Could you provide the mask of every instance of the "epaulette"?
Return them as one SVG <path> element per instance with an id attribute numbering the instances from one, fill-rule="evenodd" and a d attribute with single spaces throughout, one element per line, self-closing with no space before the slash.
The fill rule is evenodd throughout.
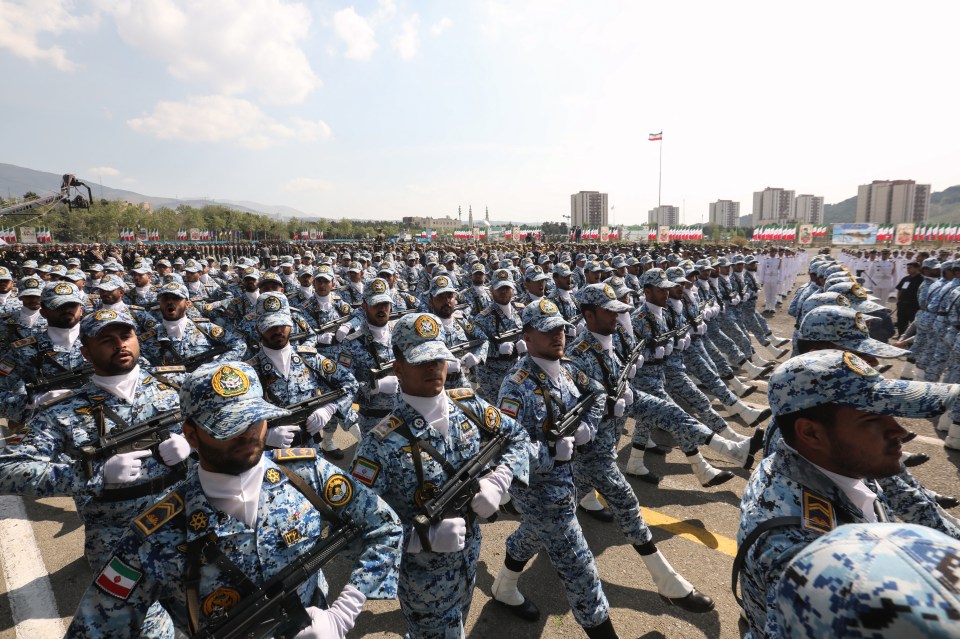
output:
<path id="1" fill-rule="evenodd" d="M 11 344 L 11 348 L 18 349 L 38 342 L 35 336 L 29 336 L 29 337 L 16 341 Z"/>
<path id="2" fill-rule="evenodd" d="M 230 302 L 231 305 L 236 305 L 241 303 L 242 298 L 240 297 L 235 297 L 237 298 L 233 298 Z"/>
<path id="3" fill-rule="evenodd" d="M 576 345 L 575 350 L 584 353 L 590 351 L 590 344 L 585 340 L 580 342 L 580 343 Z"/>
<path id="4" fill-rule="evenodd" d="M 492 311 L 493 307 L 491 306 L 487 306 L 477 314 L 481 316 L 486 315 L 490 315 Z"/>
<path id="5" fill-rule="evenodd" d="M 18 318 L 11 315 L 6 315 L 6 323 L 14 325 L 18 323 Z"/>
<path id="6" fill-rule="evenodd" d="M 297 347 L 297 353 L 316 354 L 317 352 L 317 348 L 310 346 L 302 345 Z"/>
<path id="7" fill-rule="evenodd" d="M 156 336 L 157 334 L 156 330 L 149 330 L 140 334 L 139 337 L 142 342 L 150 339 Z"/>
<path id="8" fill-rule="evenodd" d="M 152 506 L 142 514 L 134 519 L 133 524 L 144 536 L 150 536 L 165 524 L 184 511 L 184 503 L 182 495 L 178 492 L 174 491 Z"/>
<path id="9" fill-rule="evenodd" d="M 150 367 L 148 370 L 155 373 L 165 374 L 166 373 L 185 373 L 187 369 L 183 366 L 175 365 L 171 365 L 169 366 L 164 366 Z"/>
<path id="10" fill-rule="evenodd" d="M 245 320 L 252 320 L 256 318 L 256 312 L 254 311 L 246 314 L 244 317 Z"/>
<path id="11" fill-rule="evenodd" d="M 395 415 L 390 415 L 373 427 L 372 432 L 377 438 L 382 440 L 384 438 L 403 424 L 403 420 L 399 417 Z"/>
<path id="12" fill-rule="evenodd" d="M 351 341 L 359 338 L 363 336 L 365 334 L 361 331 L 354 331 L 354 332 L 346 337 L 343 341 Z"/>
<path id="13" fill-rule="evenodd" d="M 517 384 L 521 384 L 528 377 L 530 373 L 523 369 L 519 369 L 512 375 L 510 379 L 513 383 Z"/>
<path id="14" fill-rule="evenodd" d="M 803 527 L 812 530 L 823 533 L 827 533 L 836 528 L 837 523 L 833 508 L 833 504 L 827 499 L 804 488 L 802 491 L 803 519 L 802 518 Z"/>
<path id="15" fill-rule="evenodd" d="M 156 291 L 160 290 L 161 287 L 158 285 L 152 285 L 154 286 L 150 286 L 150 290 L 155 292 Z"/>
<path id="16" fill-rule="evenodd" d="M 203 317 L 195 317 L 197 318 L 193 318 L 194 323 L 200 323 L 209 322 L 211 321 L 207 318 Z"/>
<path id="17" fill-rule="evenodd" d="M 270 452 L 274 462 L 285 462 L 301 460 L 309 460 L 316 459 L 316 448 L 304 447 L 306 448 L 296 448 L 276 449 Z"/>
<path id="18" fill-rule="evenodd" d="M 129 305 L 126 307 L 130 310 L 137 311 L 145 311 L 145 308 L 141 306 L 135 305 Z"/>
<path id="19" fill-rule="evenodd" d="M 521 302 L 515 302 L 514 305 L 517 310 L 522 310 L 525 308 L 526 304 Z"/>
<path id="20" fill-rule="evenodd" d="M 89 293 L 85 296 L 89 299 L 100 299 L 100 294 L 96 293 Z"/>
<path id="21" fill-rule="evenodd" d="M 463 388 L 447 389 L 447 394 L 451 399 L 456 400 L 470 399 L 476 396 L 472 388 L 462 387 Z"/>

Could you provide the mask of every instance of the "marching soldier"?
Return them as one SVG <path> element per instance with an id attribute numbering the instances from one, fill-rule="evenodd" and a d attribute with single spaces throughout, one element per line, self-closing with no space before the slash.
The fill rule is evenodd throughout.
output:
<path id="1" fill-rule="evenodd" d="M 494 280 L 491 286 L 492 303 L 472 318 L 474 325 L 485 334 L 490 343 L 490 348 L 485 365 L 475 371 L 481 396 L 495 398 L 498 394 L 501 383 L 520 355 L 526 351 L 526 347 L 522 340 L 522 326 L 520 316 L 523 307 L 513 301 L 515 290 L 515 285 L 509 270 L 499 269 L 494 274 Z"/>
<path id="2" fill-rule="evenodd" d="M 0 343 L 8 345 L 44 332 L 47 326 L 47 320 L 40 315 L 43 282 L 35 275 L 30 275 L 20 279 L 17 285 L 18 291 L 18 298 L 21 303 L 20 309 L 0 317 Z"/>
<path id="3" fill-rule="evenodd" d="M 456 291 L 451 280 L 445 275 L 440 275 L 432 279 L 429 291 L 429 306 L 432 313 L 441 319 L 444 329 L 444 339 L 447 347 L 453 349 L 462 344 L 475 341 L 480 342 L 471 348 L 456 354 L 458 359 L 448 362 L 446 388 L 450 389 L 471 387 L 471 371 L 478 366 L 482 366 L 487 356 L 488 342 L 481 332 L 471 323 L 463 318 L 462 314 L 456 310 Z"/>

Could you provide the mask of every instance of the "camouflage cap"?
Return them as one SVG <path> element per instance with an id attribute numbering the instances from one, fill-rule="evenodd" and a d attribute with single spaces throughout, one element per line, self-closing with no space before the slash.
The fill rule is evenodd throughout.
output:
<path id="1" fill-rule="evenodd" d="M 106 327 L 113 324 L 121 324 L 136 328 L 136 324 L 133 317 L 127 310 L 117 311 L 109 309 L 102 309 L 88 314 L 81 319 L 80 326 L 80 337 L 96 337 Z"/>
<path id="2" fill-rule="evenodd" d="M 388 283 L 383 278 L 376 278 L 366 285 L 364 292 L 364 302 L 369 306 L 375 306 L 384 303 L 392 303 L 392 299 Z"/>
<path id="3" fill-rule="evenodd" d="M 22 278 L 18 281 L 17 286 L 19 292 L 18 295 L 21 298 L 25 296 L 40 296 L 44 288 L 45 282 L 35 275 L 31 275 Z"/>
<path id="4" fill-rule="evenodd" d="M 522 324 L 525 326 L 529 325 L 539 332 L 549 332 L 559 327 L 571 327 L 572 325 L 567 322 L 560 313 L 559 309 L 555 303 L 547 298 L 543 297 L 535 304 L 530 304 L 525 307 L 521 315 Z"/>
<path id="5" fill-rule="evenodd" d="M 242 279 L 246 279 L 251 278 L 259 281 L 260 275 L 259 270 L 252 266 L 245 266 L 242 270 Z"/>
<path id="6" fill-rule="evenodd" d="M 592 284 L 584 287 L 580 290 L 577 297 L 581 305 L 586 304 L 598 306 L 607 310 L 619 313 L 632 310 L 634 306 L 618 301 L 615 289 L 607 284 Z"/>
<path id="7" fill-rule="evenodd" d="M 44 273 L 51 273 L 52 268 L 53 267 L 48 264 L 43 264 L 38 267 L 37 270 Z"/>
<path id="8" fill-rule="evenodd" d="M 314 273 L 314 278 L 319 278 L 326 279 L 332 281 L 335 279 L 335 276 L 332 268 L 328 265 L 322 265 L 317 266 Z"/>
<path id="9" fill-rule="evenodd" d="M 270 282 L 276 282 L 282 284 L 282 280 L 278 274 L 272 271 L 266 271 L 260 274 L 259 283 Z"/>
<path id="10" fill-rule="evenodd" d="M 486 274 L 486 270 L 484 266 L 481 262 L 477 262 L 472 265 L 470 270 L 472 275 L 478 273 Z"/>
<path id="11" fill-rule="evenodd" d="M 644 287 L 650 286 L 658 288 L 669 289 L 677 285 L 667 277 L 666 272 L 660 268 L 652 268 L 644 272 L 640 277 L 640 284 Z"/>
<path id="12" fill-rule="evenodd" d="M 616 255 L 612 260 L 610 265 L 614 268 L 625 268 L 627 265 L 627 260 L 625 256 L 621 255 Z"/>
<path id="13" fill-rule="evenodd" d="M 257 321 L 257 328 L 262 333 L 275 326 L 287 326 L 292 328 L 294 324 L 288 299 L 282 292 L 265 292 L 258 297 L 256 305 Z"/>
<path id="14" fill-rule="evenodd" d="M 195 260 L 190 259 L 185 262 L 183 271 L 192 273 L 196 272 L 200 272 L 203 270 L 201 264 Z"/>
<path id="15" fill-rule="evenodd" d="M 252 424 L 290 415 L 289 411 L 278 407 L 263 399 L 263 389 L 256 372 L 250 365 L 239 361 L 209 363 L 203 365 L 187 376 L 180 389 L 179 394 L 181 411 L 185 419 L 193 423 L 209 435 L 218 440 L 226 440 L 239 435 L 246 431 Z"/>
<path id="16" fill-rule="evenodd" d="M 840 526 L 801 549 L 785 568 L 774 591 L 768 627 L 779 627 L 783 639 L 816 639 L 840 636 L 850 639 L 864 639 L 878 637 L 904 637 L 944 638 L 956 636 L 957 619 L 960 614 L 960 542 L 939 531 L 923 525 L 892 523 L 863 523 Z"/>
<path id="17" fill-rule="evenodd" d="M 439 275 L 431 279 L 429 293 L 432 298 L 441 294 L 451 292 L 456 293 L 457 289 L 453 286 L 450 278 L 445 275 Z"/>
<path id="18" fill-rule="evenodd" d="M 526 268 L 524 274 L 525 279 L 529 281 L 541 281 L 549 279 L 549 277 L 543 270 L 541 266 L 537 265 L 531 265 Z"/>
<path id="19" fill-rule="evenodd" d="M 97 289 L 103 291 L 110 291 L 122 289 L 126 290 L 126 286 L 122 279 L 118 275 L 109 274 L 101 278 L 97 284 Z"/>
<path id="20" fill-rule="evenodd" d="M 5 267 L 0 266 L 0 281 L 5 281 L 7 280 L 12 281 L 13 277 L 9 269 Z"/>
<path id="21" fill-rule="evenodd" d="M 79 267 L 81 264 L 79 258 L 73 257 L 67 259 L 66 263 L 68 267 Z"/>
<path id="22" fill-rule="evenodd" d="M 457 359 L 448 349 L 445 342 L 445 332 L 440 318 L 432 314 L 426 313 L 411 313 L 400 318 L 394 326 L 392 334 L 392 345 L 400 350 L 403 354 L 403 359 L 410 364 L 416 365 L 439 360 L 453 361 Z"/>
<path id="23" fill-rule="evenodd" d="M 173 263 L 176 266 L 183 266 L 185 263 L 184 259 L 181 257 L 176 257 Z"/>
<path id="24" fill-rule="evenodd" d="M 160 266 L 170 267 L 172 266 L 170 262 L 170 261 L 165 258 L 158 260 L 157 265 Z"/>
<path id="25" fill-rule="evenodd" d="M 83 295 L 77 286 L 70 282 L 61 281 L 50 283 L 44 288 L 41 294 L 41 302 L 42 306 L 50 309 L 55 309 L 65 304 L 75 303 L 80 304 L 84 304 L 84 299 Z"/>
<path id="26" fill-rule="evenodd" d="M 491 284 L 491 289 L 496 289 L 508 286 L 515 289 L 515 284 L 511 272 L 506 269 L 499 269 L 494 272 L 493 282 Z"/>
<path id="27" fill-rule="evenodd" d="M 185 285 L 174 281 L 170 281 L 161 286 L 157 292 L 158 298 L 166 295 L 170 295 L 182 298 L 182 299 L 189 300 L 190 296 L 188 291 Z"/>
<path id="28" fill-rule="evenodd" d="M 170 283 L 184 284 L 182 276 L 178 273 L 173 272 L 165 274 L 162 278 L 162 282 L 165 284 Z"/>
<path id="29" fill-rule="evenodd" d="M 798 338 L 804 340 L 827 342 L 852 351 L 882 358 L 895 358 L 907 355 L 910 352 L 869 337 L 868 321 L 878 319 L 874 317 L 866 317 L 851 308 L 828 305 L 814 308 L 803 317 L 798 333 Z"/>
<path id="30" fill-rule="evenodd" d="M 351 261 L 348 265 L 347 272 L 349 273 L 351 272 L 360 273 L 362 269 L 361 268 L 359 262 L 355 261 Z"/>
<path id="31" fill-rule="evenodd" d="M 394 266 L 392 262 L 384 261 L 379 264 L 377 268 L 377 274 L 386 273 L 392 275 L 396 273 Z"/>
<path id="32" fill-rule="evenodd" d="M 573 274 L 568 264 L 564 263 L 560 263 L 554 267 L 553 272 L 554 277 L 569 277 Z"/>
<path id="33" fill-rule="evenodd" d="M 78 269 L 76 268 L 69 268 L 64 276 L 64 279 L 76 283 L 86 279 L 87 275 Z"/>
<path id="34" fill-rule="evenodd" d="M 738 254 L 733 256 L 731 260 L 731 265 L 745 264 L 745 259 L 743 255 Z"/>
<path id="35" fill-rule="evenodd" d="M 811 295 L 803 302 L 799 316 L 801 318 L 815 308 L 820 306 L 829 305 L 845 307 L 850 307 L 850 302 L 848 298 L 841 294 L 837 293 L 816 293 Z"/>
<path id="36" fill-rule="evenodd" d="M 940 265 L 939 261 L 937 257 L 929 257 L 924 260 L 921 264 L 922 268 L 939 269 Z"/>
<path id="37" fill-rule="evenodd" d="M 29 268 L 36 269 L 38 268 L 38 264 L 36 260 L 35 260 L 29 259 L 31 260 L 26 260 L 23 264 L 22 268 Z"/>
<path id="38" fill-rule="evenodd" d="M 612 287 L 618 299 L 622 298 L 633 293 L 632 289 L 627 286 L 623 278 L 616 276 L 611 276 L 602 282 Z"/>
<path id="39" fill-rule="evenodd" d="M 960 391 L 960 385 L 884 379 L 878 372 L 858 356 L 850 352 L 837 350 L 818 350 L 792 358 L 779 366 L 769 378 L 769 404 L 774 417 L 826 404 L 832 404 L 864 410 L 875 414 L 911 418 L 928 418 L 940 415 L 955 401 Z"/>
<path id="40" fill-rule="evenodd" d="M 66 266 L 57 264 L 50 269 L 50 273 L 54 275 L 65 276 L 67 272 Z"/>
<path id="41" fill-rule="evenodd" d="M 668 268 L 665 273 L 667 279 L 677 285 L 685 285 L 690 283 L 686 278 L 686 273 L 683 267 L 677 266 Z"/>
<path id="42" fill-rule="evenodd" d="M 151 274 L 152 270 L 151 266 L 146 262 L 140 261 L 136 262 L 131 270 L 132 273 L 139 274 Z"/>

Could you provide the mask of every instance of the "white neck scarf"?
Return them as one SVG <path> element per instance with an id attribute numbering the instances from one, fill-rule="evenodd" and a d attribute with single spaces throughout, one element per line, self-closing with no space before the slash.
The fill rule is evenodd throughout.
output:
<path id="1" fill-rule="evenodd" d="M 198 469 L 198 476 L 203 492 L 214 507 L 253 528 L 256 522 L 260 494 L 263 481 L 265 463 L 262 456 L 259 463 L 254 467 L 237 475 L 218 473 L 205 470 L 202 466 Z"/>
<path id="2" fill-rule="evenodd" d="M 442 392 L 437 395 L 432 397 L 425 397 L 413 396 L 406 393 L 401 393 L 403 400 L 424 417 L 427 422 L 444 437 L 446 437 L 449 429 L 449 404 L 447 400 L 446 392 Z"/>
<path id="3" fill-rule="evenodd" d="M 318 305 L 320 309 L 325 311 L 331 309 L 330 296 L 328 292 L 328 295 L 322 297 L 318 295 L 316 298 Z"/>
<path id="4" fill-rule="evenodd" d="M 613 354 L 613 340 L 612 335 L 603 335 L 595 333 L 591 331 L 591 333 L 595 338 L 604 348 L 608 353 Z"/>
<path id="5" fill-rule="evenodd" d="M 374 340 L 379 343 L 389 347 L 391 346 L 391 337 L 392 331 L 389 323 L 382 327 L 374 326 L 368 323 L 368 327 Z"/>
<path id="6" fill-rule="evenodd" d="M 513 319 L 513 309 L 512 304 L 502 305 L 498 303 L 497 305 L 508 319 Z"/>
<path id="7" fill-rule="evenodd" d="M 138 364 L 134 369 L 125 374 L 110 376 L 102 376 L 95 374 L 91 376 L 91 381 L 97 386 L 111 394 L 132 404 L 134 400 L 139 382 L 140 369 Z"/>
<path id="8" fill-rule="evenodd" d="M 185 316 L 178 320 L 172 321 L 162 320 L 162 323 L 168 336 L 175 340 L 179 341 L 184 339 L 185 327 L 189 319 Z"/>
<path id="9" fill-rule="evenodd" d="M 244 294 L 250 302 L 254 304 L 257 302 L 259 295 L 259 290 L 256 290 L 252 292 L 244 292 Z"/>
<path id="10" fill-rule="evenodd" d="M 538 357 L 531 356 L 531 359 L 544 371 L 553 382 L 558 382 L 561 371 L 560 360 L 549 360 Z"/>
<path id="11" fill-rule="evenodd" d="M 39 315 L 39 309 L 33 310 L 27 308 L 24 305 L 20 310 L 20 319 L 21 323 L 28 327 L 32 328 L 35 324 Z"/>
<path id="12" fill-rule="evenodd" d="M 285 377 L 289 376 L 292 351 L 289 343 L 281 349 L 277 350 L 271 349 L 263 346 L 263 352 L 273 364 L 276 370 Z"/>
<path id="13" fill-rule="evenodd" d="M 645 301 L 645 305 L 648 311 L 649 312 L 658 318 L 662 319 L 662 314 L 663 310 L 662 307 L 656 305 L 649 302 L 650 301 Z"/>
<path id="14" fill-rule="evenodd" d="M 67 349 L 71 349 L 74 343 L 79 336 L 80 328 L 79 323 L 72 328 L 65 329 L 48 326 L 47 331 L 52 343 L 56 346 Z"/>

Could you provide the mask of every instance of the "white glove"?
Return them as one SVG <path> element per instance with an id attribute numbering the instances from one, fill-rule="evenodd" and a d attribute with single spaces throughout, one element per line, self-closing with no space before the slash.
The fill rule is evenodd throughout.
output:
<path id="1" fill-rule="evenodd" d="M 659 346 L 655 348 L 654 355 L 654 359 L 657 360 L 662 359 L 665 355 L 665 351 L 664 347 L 660 346 Z"/>
<path id="2" fill-rule="evenodd" d="M 31 408 L 35 408 L 47 401 L 72 392 L 70 389 L 55 389 L 43 393 L 35 398 L 33 402 L 30 405 Z"/>
<path id="3" fill-rule="evenodd" d="M 697 333 L 698 335 L 702 335 L 706 334 L 708 328 L 706 323 L 704 320 L 704 322 L 700 324 L 697 328 Z"/>
<path id="4" fill-rule="evenodd" d="M 737 295 L 735 295 L 731 297 L 730 304 L 734 306 L 739 305 L 741 301 L 740 297 Z"/>
<path id="5" fill-rule="evenodd" d="M 471 502 L 471 509 L 482 518 L 488 518 L 498 510 L 503 496 L 508 490 L 513 478 L 513 471 L 507 466 L 502 465 L 497 467 L 495 471 L 479 480 L 479 490 Z"/>
<path id="6" fill-rule="evenodd" d="M 575 442 L 575 437 L 564 437 L 556 441 L 556 452 L 554 458 L 555 461 L 568 461 L 572 458 Z"/>
<path id="7" fill-rule="evenodd" d="M 667 356 L 671 355 L 674 349 L 674 344 L 672 340 L 667 342 L 664 348 L 664 355 Z"/>
<path id="8" fill-rule="evenodd" d="M 516 342 L 516 351 L 520 354 L 525 354 L 527 351 L 527 347 L 524 340 L 522 339 Z"/>
<path id="9" fill-rule="evenodd" d="M 164 463 L 168 466 L 173 466 L 185 460 L 189 455 L 191 451 L 191 447 L 187 441 L 182 435 L 175 433 L 171 433 L 169 438 L 159 444 L 158 451 Z"/>
<path id="10" fill-rule="evenodd" d="M 429 530 L 429 540 L 433 552 L 441 553 L 456 552 L 465 549 L 466 521 L 462 518 L 452 518 L 443 520 L 431 526 Z M 422 551 L 422 545 L 417 532 L 413 530 L 407 548 L 408 552 L 414 554 Z"/>
<path id="11" fill-rule="evenodd" d="M 337 342 L 341 342 L 350 332 L 351 328 L 349 324 L 344 324 L 336 331 L 335 338 Z"/>
<path id="12" fill-rule="evenodd" d="M 392 395 L 397 392 L 399 385 L 398 378 L 392 375 L 391 376 L 387 376 L 377 381 L 376 392 L 383 394 Z"/>
<path id="13" fill-rule="evenodd" d="M 356 618 L 360 613 L 366 600 L 365 595 L 351 585 L 347 584 L 337 599 L 328 610 L 322 610 L 316 607 L 309 607 L 305 609 L 311 620 L 311 625 L 298 633 L 294 639 L 343 639 L 348 631 L 353 628 Z"/>
<path id="14" fill-rule="evenodd" d="M 616 401 L 614 405 L 613 411 L 614 417 L 622 417 L 624 414 L 626 406 L 625 400 L 622 398 Z"/>
<path id="15" fill-rule="evenodd" d="M 103 466 L 103 479 L 105 484 L 114 484 L 127 483 L 135 481 L 139 478 L 142 470 L 142 458 L 151 456 L 151 451 L 147 450 L 143 450 L 115 455 L 107 459 Z"/>
<path id="16" fill-rule="evenodd" d="M 581 422 L 578 427 L 573 436 L 574 445 L 582 445 L 587 443 L 593 439 L 595 432 L 586 422 Z"/>
<path id="17" fill-rule="evenodd" d="M 336 406 L 332 403 L 323 406 L 314 411 L 307 419 L 305 423 L 308 432 L 311 436 L 320 433 L 325 425 L 329 422 L 336 410 Z"/>
<path id="18" fill-rule="evenodd" d="M 635 364 L 632 364 L 627 376 L 629 380 L 630 379 L 634 379 L 637 375 L 638 369 L 637 363 L 633 363 Z"/>
<path id="19" fill-rule="evenodd" d="M 566 328 L 566 336 L 570 338 L 574 338 L 577 334 L 577 330 L 575 326 L 571 326 Z"/>
<path id="20" fill-rule="evenodd" d="M 318 343 L 326 345 L 332 344 L 334 338 L 334 334 L 330 332 L 322 333 L 318 338 Z"/>
<path id="21" fill-rule="evenodd" d="M 282 425 L 268 429 L 265 444 L 270 447 L 281 449 L 290 447 L 296 435 L 300 428 L 295 425 Z"/>
<path id="22" fill-rule="evenodd" d="M 480 359 L 473 353 L 467 353 L 461 360 L 462 368 L 467 369 L 471 368 L 479 363 Z"/>
<path id="23" fill-rule="evenodd" d="M 635 399 L 633 390 L 628 385 L 623 394 L 622 398 L 625 404 L 625 407 L 631 406 L 634 403 Z"/>
<path id="24" fill-rule="evenodd" d="M 461 364 L 460 360 L 451 360 L 453 361 L 447 360 L 447 372 L 448 374 L 452 373 L 456 373 L 460 372 L 461 368 Z"/>
<path id="25" fill-rule="evenodd" d="M 636 364 L 635 364 L 639 373 L 639 369 L 642 368 L 643 364 L 644 364 L 645 360 L 644 356 L 641 353 L 638 358 Z"/>
<path id="26" fill-rule="evenodd" d="M 501 355 L 511 355 L 514 350 L 514 344 L 509 342 L 505 342 L 500 345 L 498 350 Z"/>

